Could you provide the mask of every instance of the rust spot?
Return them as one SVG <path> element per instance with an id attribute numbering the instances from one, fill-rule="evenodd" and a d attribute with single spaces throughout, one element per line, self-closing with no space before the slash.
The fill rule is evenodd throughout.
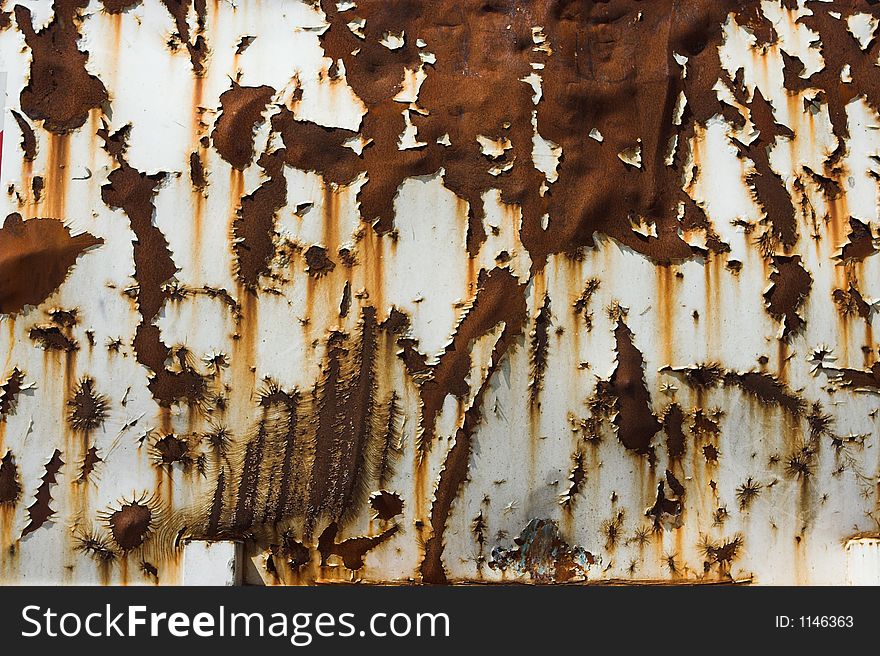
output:
<path id="1" fill-rule="evenodd" d="M 752 503 L 760 494 L 764 486 L 750 477 L 745 482 L 736 488 L 736 494 L 739 504 L 740 510 L 744 511 L 749 509 Z"/>
<path id="2" fill-rule="evenodd" d="M 403 415 L 397 392 L 393 390 L 388 400 L 384 405 L 384 413 L 381 418 L 380 446 L 376 466 L 376 480 L 379 486 L 384 486 L 394 473 L 395 460 L 399 454 Z"/>
<path id="3" fill-rule="evenodd" d="M 826 372 L 832 373 L 840 379 L 844 386 L 856 390 L 880 390 L 880 362 L 876 362 L 868 370 L 862 370 L 846 368 L 840 369 L 825 369 Z"/>
<path id="4" fill-rule="evenodd" d="M 175 21 L 177 31 L 176 38 L 185 45 L 190 57 L 191 65 L 196 76 L 201 77 L 205 71 L 204 64 L 208 49 L 204 36 L 200 32 L 204 31 L 207 7 L 205 0 L 162 0 L 163 5 Z M 194 39 L 191 33 L 189 21 L 189 15 L 191 7 L 195 8 L 197 33 Z"/>
<path id="5" fill-rule="evenodd" d="M 129 165 L 125 159 L 127 128 L 111 134 L 106 126 L 97 132 L 105 143 L 105 148 L 117 161 L 118 167 L 109 174 L 107 183 L 101 189 L 102 199 L 108 207 L 122 209 L 128 217 L 135 236 L 133 250 L 137 285 L 136 294 L 141 320 L 137 328 L 133 344 L 137 361 L 151 370 L 152 374 L 149 386 L 154 397 L 161 406 L 166 407 L 183 398 L 190 403 L 196 403 L 204 397 L 205 381 L 179 352 L 177 357 L 178 371 L 167 370 L 164 363 L 172 356 L 171 349 L 161 341 L 159 329 L 152 323 L 164 304 L 168 293 L 165 283 L 177 273 L 165 236 L 152 222 L 154 207 L 153 199 L 165 174 L 161 173 L 149 175 L 138 171 Z"/>
<path id="6" fill-rule="evenodd" d="M 75 236 L 59 221 L 54 219 L 31 219 L 23 222 L 21 215 L 15 213 L 8 215 L 0 232 L 0 304 L 0 314 L 19 313 L 28 305 L 39 305 L 64 282 L 70 270 L 81 254 L 93 247 L 103 244 L 103 240 L 86 233 Z"/>
<path id="7" fill-rule="evenodd" d="M 772 285 L 764 294 L 765 301 L 769 314 L 776 319 L 784 322 L 783 336 L 787 339 L 801 332 L 805 325 L 805 321 L 796 313 L 804 302 L 812 286 L 812 277 L 800 263 L 800 256 L 780 256 L 772 256 L 772 262 L 774 269 L 770 277 Z"/>
<path id="8" fill-rule="evenodd" d="M 561 496 L 561 502 L 564 507 L 570 507 L 573 503 L 576 496 L 581 490 L 586 480 L 586 471 L 583 452 L 579 451 L 574 455 L 572 468 L 568 478 L 569 482 L 569 489 Z"/>
<path id="9" fill-rule="evenodd" d="M 293 571 L 297 571 L 307 565 L 311 562 L 311 555 L 309 549 L 305 545 L 293 538 L 290 532 L 285 532 L 282 536 L 282 540 L 280 545 L 274 544 L 270 546 L 272 557 L 283 558 L 288 568 Z"/>
<path id="10" fill-rule="evenodd" d="M 238 55 L 242 54 L 253 42 L 256 38 L 256 36 L 246 35 L 241 37 L 236 47 L 235 54 Z"/>
<path id="11" fill-rule="evenodd" d="M 607 385 L 609 392 L 615 396 L 618 412 L 614 420 L 618 436 L 624 447 L 648 458 L 653 462 L 654 448 L 651 444 L 653 437 L 663 427 L 652 412 L 650 395 L 645 382 L 643 373 L 644 361 L 642 354 L 635 346 L 632 340 L 633 334 L 620 318 L 615 331 L 617 366 Z"/>
<path id="12" fill-rule="evenodd" d="M 207 183 L 203 163 L 200 155 L 197 151 L 190 154 L 190 178 L 194 188 L 200 191 L 206 187 Z"/>
<path id="13" fill-rule="evenodd" d="M 80 467 L 80 475 L 78 479 L 79 482 L 84 482 L 88 481 L 97 464 L 104 461 L 98 454 L 96 446 L 92 446 L 87 450 Z"/>
<path id="14" fill-rule="evenodd" d="M 707 414 L 705 410 L 701 408 L 697 408 L 693 414 L 693 422 L 691 426 L 691 430 L 694 435 L 698 437 L 704 437 L 711 438 L 720 434 L 720 426 L 718 422 Z"/>
<path id="15" fill-rule="evenodd" d="M 36 156 L 36 152 L 37 148 L 36 139 L 33 129 L 20 113 L 14 110 L 10 110 L 17 123 L 22 134 L 21 146 L 25 161 L 33 161 Z"/>
<path id="16" fill-rule="evenodd" d="M 22 532 L 22 538 L 41 527 L 54 515 L 54 511 L 50 506 L 51 500 L 51 486 L 55 485 L 58 472 L 63 464 L 62 455 L 60 451 L 56 449 L 45 467 L 45 473 L 41 479 L 41 483 L 36 492 L 33 504 L 28 508 L 29 522 Z"/>
<path id="17" fill-rule="evenodd" d="M 43 349 L 51 351 L 55 350 L 69 352 L 77 350 L 79 347 L 75 341 L 66 335 L 56 325 L 39 325 L 32 327 L 29 331 L 29 335 L 30 339 L 40 344 Z"/>
<path id="18" fill-rule="evenodd" d="M 669 526 L 676 527 L 681 525 L 681 518 L 684 508 L 681 498 L 666 496 L 665 485 L 665 481 L 659 481 L 657 489 L 657 494 L 655 502 L 652 507 L 645 511 L 645 515 L 652 518 L 654 529 L 659 529 L 663 526 Z"/>
<path id="19" fill-rule="evenodd" d="M 398 494 L 389 492 L 384 489 L 371 495 L 370 500 L 370 504 L 375 512 L 377 518 L 384 521 L 388 521 L 403 512 L 403 501 Z"/>
<path id="20" fill-rule="evenodd" d="M 106 417 L 109 403 L 106 397 L 96 392 L 94 379 L 87 376 L 80 380 L 71 398 L 67 403 L 69 409 L 68 420 L 75 431 L 88 433 L 99 427 Z"/>
<path id="21" fill-rule="evenodd" d="M 348 315 L 351 305 L 351 285 L 349 281 L 346 281 L 340 301 L 339 312 L 339 316 L 344 318 Z"/>
<path id="22" fill-rule="evenodd" d="M 86 121 L 89 110 L 100 107 L 108 98 L 106 89 L 100 80 L 86 71 L 88 53 L 80 51 L 78 47 L 79 34 L 77 25 L 79 11 L 88 5 L 88 0 L 54 0 L 54 15 L 50 23 L 38 32 L 34 30 L 31 11 L 26 6 L 16 5 L 14 9 L 16 21 L 32 54 L 29 81 L 20 94 L 21 109 L 31 120 L 42 120 L 45 129 L 57 134 L 63 134 L 81 127 Z"/>
<path id="23" fill-rule="evenodd" d="M 318 540 L 318 550 L 321 555 L 321 565 L 326 567 L 329 557 L 335 555 L 341 557 L 345 567 L 350 570 L 359 570 L 363 568 L 365 555 L 371 550 L 375 548 L 390 538 L 398 532 L 399 528 L 396 524 L 375 537 L 360 537 L 350 538 L 341 542 L 336 542 L 336 537 L 338 533 L 338 524 L 332 521 L 322 533 Z"/>
<path id="24" fill-rule="evenodd" d="M 211 137 L 214 146 L 222 158 L 238 170 L 243 170 L 249 166 L 254 156 L 254 132 L 265 108 L 276 91 L 269 86 L 253 87 L 243 87 L 233 82 L 233 87 L 220 95 L 221 113 L 217 119 Z"/>
<path id="25" fill-rule="evenodd" d="M 269 273 L 269 263 L 274 253 L 272 238 L 275 214 L 287 202 L 287 186 L 283 171 L 283 161 L 284 153 L 283 149 L 270 154 L 263 154 L 257 162 L 269 178 L 253 193 L 242 198 L 239 211 L 232 228 L 236 242 L 234 247 L 237 267 L 237 276 L 247 289 L 255 291 L 260 276 Z"/>
<path id="26" fill-rule="evenodd" d="M 0 419 L 4 419 L 9 415 L 14 413 L 17 405 L 18 399 L 24 384 L 24 374 L 16 366 L 10 373 L 2 384 L 0 384 Z"/>
<path id="27" fill-rule="evenodd" d="M 21 492 L 21 488 L 18 476 L 18 472 L 12 451 L 8 450 L 0 462 L 0 505 L 15 504 L 19 499 Z"/>
<path id="28" fill-rule="evenodd" d="M 468 346 L 474 340 L 487 333 L 499 323 L 504 322 L 506 326 L 504 335 L 508 337 L 520 332 L 527 316 L 523 297 L 524 287 L 507 269 L 493 269 L 490 273 L 480 272 L 475 296 L 465 315 L 459 323 L 451 344 L 446 348 L 437 365 L 430 370 L 430 376 L 420 387 L 423 409 L 422 414 L 423 448 L 428 445 L 433 437 L 436 418 L 447 395 L 452 394 L 459 398 L 467 397 L 470 389 L 465 380 L 470 372 L 470 359 Z M 418 361 L 418 357 L 414 355 L 411 359 Z"/>
<path id="29" fill-rule="evenodd" d="M 724 385 L 736 385 L 766 405 L 777 406 L 782 408 L 792 416 L 797 417 L 801 416 L 805 411 L 807 403 L 801 396 L 793 392 L 788 386 L 772 375 L 762 372 L 749 372 L 743 373 L 729 372 L 724 375 Z"/>
<path id="30" fill-rule="evenodd" d="M 313 277 L 321 277 L 332 271 L 335 267 L 335 263 L 328 257 L 326 248 L 318 245 L 312 245 L 306 250 L 304 255 L 307 263 L 307 272 Z"/>
<path id="31" fill-rule="evenodd" d="M 702 450 L 705 459 L 707 463 L 714 464 L 718 462 L 719 453 L 718 448 L 711 444 L 709 444 L 704 446 Z"/>
<path id="32" fill-rule="evenodd" d="M 161 464 L 166 465 L 170 465 L 175 462 L 186 462 L 190 460 L 189 446 L 187 440 L 180 438 L 173 434 L 169 434 L 156 441 L 153 447 L 157 454 Z"/>
<path id="33" fill-rule="evenodd" d="M 794 479 L 805 480 L 812 476 L 814 472 L 816 464 L 816 451 L 812 446 L 804 444 L 799 446 L 786 456 L 784 463 L 784 469 L 787 476 Z"/>
<path id="34" fill-rule="evenodd" d="M 76 543 L 75 549 L 91 557 L 102 565 L 107 565 L 116 559 L 118 555 L 113 549 L 111 544 L 108 538 L 96 532 L 85 532 L 74 536 Z"/>
<path id="35" fill-rule="evenodd" d="M 55 308 L 49 311 L 52 322 L 60 326 L 69 328 L 77 324 L 78 318 L 78 312 L 76 309 L 66 310 L 58 308 Z"/>
<path id="36" fill-rule="evenodd" d="M 375 309 L 369 307 L 362 309 L 359 342 L 353 358 L 348 356 L 345 338 L 342 333 L 335 332 L 330 335 L 327 346 L 327 361 L 323 379 L 316 387 L 317 426 L 316 447 L 312 472 L 308 526 L 313 526 L 319 517 L 325 514 L 334 521 L 347 516 L 357 507 L 356 502 L 363 494 L 369 459 L 375 457 L 376 449 L 370 438 L 371 429 L 370 420 L 376 408 L 374 375 L 376 364 L 376 342 L 378 328 Z"/>
<path id="37" fill-rule="evenodd" d="M 874 236 L 870 226 L 851 216 L 849 220 L 850 230 L 848 237 L 848 241 L 841 248 L 840 253 L 835 257 L 845 263 L 856 261 L 861 262 L 866 258 L 876 253 L 877 249 L 874 245 Z"/>
<path id="38" fill-rule="evenodd" d="M 739 553 L 744 541 L 741 535 L 737 535 L 732 538 L 719 542 L 713 541 L 707 536 L 701 536 L 699 547 L 705 558 L 704 565 L 705 571 L 709 571 L 712 566 L 718 566 L 721 574 L 729 576 L 730 566 Z"/>
<path id="39" fill-rule="evenodd" d="M 771 229 L 766 236 L 771 243 L 780 243 L 786 246 L 793 246 L 797 240 L 797 225 L 793 203 L 781 177 L 771 168 L 768 147 L 777 135 L 785 137 L 793 137 L 794 133 L 786 127 L 776 122 L 771 104 L 764 98 L 760 90 L 756 88 L 751 103 L 744 103 L 742 86 L 734 85 L 735 92 L 741 96 L 739 100 L 749 107 L 751 120 L 761 135 L 746 146 L 735 140 L 742 154 L 750 158 L 754 165 L 754 169 L 747 177 L 747 182 L 755 192 L 756 200 L 764 211 L 771 225 Z"/>
<path id="40" fill-rule="evenodd" d="M 531 365 L 532 369 L 529 390 L 532 403 L 536 402 L 543 384 L 544 375 L 547 365 L 547 358 L 549 342 L 549 330 L 552 319 L 549 295 L 545 295 L 542 305 L 535 320 L 535 325 L 531 337 Z"/>
<path id="41" fill-rule="evenodd" d="M 40 202 L 45 184 L 44 180 L 42 176 L 34 176 L 31 183 L 34 200 L 34 202 L 38 203 Z"/>
<path id="42" fill-rule="evenodd" d="M 560 535 L 558 525 L 551 519 L 532 519 L 514 541 L 515 547 L 508 549 L 497 547 L 493 548 L 489 566 L 494 569 L 505 570 L 509 568 L 529 576 L 534 583 L 559 583 L 586 579 L 588 567 L 595 562 L 594 556 L 582 547 L 569 545 Z"/>
<path id="43" fill-rule="evenodd" d="M 678 404 L 672 403 L 665 409 L 660 418 L 663 428 L 667 436 L 667 451 L 670 458 L 679 458 L 684 455 L 686 447 L 686 442 L 683 427 L 685 419 L 684 412 Z"/>
<path id="44" fill-rule="evenodd" d="M 105 11 L 111 14 L 118 14 L 123 12 L 140 4 L 142 0 L 101 0 L 101 4 L 103 5 Z"/>
<path id="45" fill-rule="evenodd" d="M 623 523 L 625 514 L 624 510 L 620 510 L 611 518 L 603 522 L 601 530 L 605 537 L 605 548 L 610 551 L 614 550 L 622 534 Z"/>
<path id="46" fill-rule="evenodd" d="M 147 561 L 141 561 L 140 566 L 141 570 L 145 576 L 151 577 L 157 584 L 159 579 L 159 575 L 158 568 L 153 564 Z"/>
<path id="47" fill-rule="evenodd" d="M 114 541 L 123 552 L 132 550 L 143 544 L 150 530 L 153 513 L 149 507 L 136 501 L 122 505 L 120 509 L 109 515 L 108 522 Z"/>
<path id="48" fill-rule="evenodd" d="M 851 284 L 848 289 L 834 289 L 832 293 L 832 298 L 837 308 L 840 315 L 845 318 L 853 316 L 857 316 L 869 321 L 873 313 L 873 309 L 871 305 L 866 302 L 857 288 Z"/>
<path id="49" fill-rule="evenodd" d="M 451 507 L 461 486 L 467 478 L 473 435 L 482 417 L 482 404 L 488 385 L 512 343 L 521 333 L 526 317 L 524 287 L 506 270 L 496 269 L 485 277 L 481 272 L 476 295 L 469 312 L 460 323 L 456 335 L 434 371 L 438 384 L 425 396 L 423 387 L 423 428 L 427 434 L 433 435 L 434 421 L 445 396 L 450 391 L 454 393 L 463 383 L 469 366 L 462 358 L 469 362 L 464 345 L 490 330 L 501 320 L 505 320 L 505 328 L 495 346 L 485 381 L 476 394 L 471 405 L 465 412 L 461 427 L 457 430 L 454 443 L 446 458 L 435 493 L 430 516 L 433 533 L 425 545 L 424 557 L 419 570 L 425 583 L 444 583 L 448 580 L 441 560 L 444 548 L 443 536 Z M 468 391 L 465 385 L 462 395 Z M 442 375 L 437 376 L 438 369 Z"/>

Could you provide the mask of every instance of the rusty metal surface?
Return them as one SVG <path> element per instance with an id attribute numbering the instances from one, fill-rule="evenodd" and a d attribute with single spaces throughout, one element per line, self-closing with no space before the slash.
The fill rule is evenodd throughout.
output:
<path id="1" fill-rule="evenodd" d="M 848 536 L 877 530 L 880 362 L 873 330 L 880 291 L 877 200 L 880 149 L 878 8 L 872 2 L 671 0 L 426 2 L 57 0 L 4 4 L 0 17 L 0 69 L 8 71 L 2 182 L 5 220 L 0 235 L 0 583 L 176 584 L 182 581 L 182 548 L 189 539 L 244 539 L 249 583 L 375 582 L 752 581 L 760 584 L 844 582 Z"/>

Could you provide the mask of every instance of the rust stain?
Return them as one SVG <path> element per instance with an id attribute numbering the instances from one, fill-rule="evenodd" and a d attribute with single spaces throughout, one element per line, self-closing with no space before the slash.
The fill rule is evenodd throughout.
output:
<path id="1" fill-rule="evenodd" d="M 22 531 L 21 538 L 41 527 L 56 513 L 50 506 L 52 500 L 51 489 L 57 482 L 56 478 L 61 468 L 64 464 L 61 452 L 56 449 L 45 467 L 45 473 L 41 479 L 41 483 L 37 490 L 33 504 L 28 507 L 29 522 Z"/>
<path id="2" fill-rule="evenodd" d="M 107 100 L 107 92 L 100 80 L 88 73 L 86 69 L 89 54 L 78 50 L 79 33 L 77 23 L 80 11 L 89 3 L 85 0 L 55 0 L 54 5 L 54 16 L 48 25 L 39 31 L 34 30 L 31 11 L 22 5 L 16 5 L 14 12 L 17 25 L 22 32 L 32 55 L 30 79 L 22 91 L 20 98 L 22 110 L 30 119 L 42 121 L 44 128 L 54 134 L 62 135 L 82 126 L 86 121 L 89 110 L 98 107 Z"/>
<path id="3" fill-rule="evenodd" d="M 159 430 L 141 438 L 157 476 L 151 498 L 126 498 L 99 515 L 105 525 L 77 536 L 78 549 L 95 560 L 102 582 L 129 581 L 136 565 L 148 581 L 175 580 L 181 546 L 190 537 L 246 539 L 267 554 L 265 569 L 274 582 L 355 579 L 369 554 L 414 524 L 421 582 L 449 582 L 443 555 L 452 536 L 445 531 L 466 483 L 484 407 L 509 357 L 527 357 L 529 382 L 518 393 L 528 400 L 528 491 L 540 484 L 538 432 L 554 425 L 545 388 L 569 375 L 575 393 L 590 362 L 561 362 L 573 345 L 581 356 L 581 331 L 608 325 L 593 308 L 600 274 L 615 294 L 622 285 L 608 252 L 615 249 L 653 265 L 653 312 L 644 322 L 613 300 L 607 332 L 615 357 L 611 372 L 584 375 L 597 387 L 569 417 L 575 439 L 557 463 L 562 525 L 540 514 L 505 549 L 487 496 L 471 528 L 480 558 L 501 575 L 539 582 L 585 580 L 594 556 L 566 540 L 585 526 L 574 510 L 599 488 L 599 443 L 612 430 L 630 463 L 637 510 L 625 509 L 615 494 L 596 521 L 605 550 L 612 556 L 634 514 L 645 530 L 674 531 L 653 541 L 657 564 L 672 578 L 730 579 L 746 536 L 723 527 L 729 517 L 715 478 L 730 465 L 733 422 L 724 413 L 734 390 L 749 399 L 759 421 L 781 420 L 784 448 L 771 466 L 796 489 L 802 517 L 817 504 L 820 444 L 831 440 L 839 459 L 851 445 L 826 423 L 822 405 L 796 388 L 810 299 L 828 265 L 836 283 L 818 300 L 833 304 L 839 316 L 835 336 L 844 340 L 843 362 L 822 361 L 813 372 L 827 377 L 828 392 L 880 390 L 867 262 L 877 251 L 875 225 L 850 216 L 846 157 L 851 128 L 846 107 L 862 94 L 876 108 L 880 76 L 873 64 L 879 47 L 860 55 L 843 22 L 823 6 L 796 20 L 821 35 L 825 67 L 805 80 L 759 2 L 490 3 L 479 12 L 443 2 L 429 13 L 410 3 L 362 3 L 356 14 L 364 19 L 363 36 L 348 27 L 352 14 L 333 2 L 314 3 L 330 25 L 315 36 L 330 63 L 317 73 L 337 109 L 346 83 L 366 109 L 356 131 L 300 119 L 304 87 L 298 85 L 288 106 L 275 107 L 276 88 L 241 86 L 240 57 L 259 35 L 240 35 L 233 57 L 234 78 L 216 108 L 204 107 L 214 18 L 228 9 L 216 0 L 162 0 L 175 26 L 168 48 L 186 49 L 192 70 L 191 140 L 182 146 L 192 190 L 191 263 L 197 276 L 215 159 L 211 148 L 231 167 L 228 222 L 233 292 L 209 288 L 187 289 L 178 281 L 170 240 L 158 226 L 156 198 L 169 172 L 136 170 L 126 156 L 130 125 L 111 132 L 113 95 L 88 71 L 90 53 L 80 50 L 85 0 L 56 0 L 51 22 L 35 31 L 26 7 L 15 6 L 15 24 L 22 31 L 32 63 L 14 117 L 21 133 L 24 179 L 8 192 L 30 217 L 11 214 L 0 231 L 0 313 L 12 315 L 40 305 L 62 286 L 79 257 L 104 241 L 89 234 L 72 236 L 62 222 L 66 217 L 75 133 L 88 122 L 112 160 L 100 197 L 133 231 L 133 359 L 144 369 Z M 391 304 L 395 287 L 387 278 L 388 262 L 400 255 L 394 203 L 404 180 L 442 172 L 465 226 L 464 298 L 451 335 L 438 360 L 420 346 L 409 317 Z M 732 369 L 722 363 L 676 365 L 688 331 L 706 339 L 708 357 L 723 349 L 735 312 L 725 291 L 753 275 L 715 231 L 694 184 L 681 181 L 709 174 L 708 121 L 720 115 L 758 212 L 740 220 L 770 282 L 762 301 L 768 317 L 781 325 L 774 354 L 761 355 L 758 369 Z M 45 310 L 51 320 L 29 318 L 16 334 L 11 320 L 8 344 L 44 349 L 44 374 L 59 373 L 69 430 L 49 461 L 23 536 L 53 518 L 51 487 L 63 465 L 62 452 L 77 470 L 71 478 L 74 514 L 88 515 L 87 486 L 99 478 L 110 449 L 90 441 L 109 414 L 112 380 L 96 380 L 76 368 L 80 340 L 87 339 L 88 372 L 96 370 L 95 321 L 89 311 Z M 229 360 L 163 341 L 158 325 L 167 304 L 206 293 L 231 308 L 235 326 Z M 263 377 L 264 341 L 272 332 L 268 293 L 289 302 L 291 321 L 300 320 L 321 372 L 295 390 Z M 279 244 L 282 210 L 289 204 L 285 166 L 319 174 L 323 195 L 320 242 Z M 484 193 L 498 190 L 506 228 L 532 264 L 526 282 L 513 274 L 519 254 L 505 246 L 486 270 Z M 792 179 L 778 172 L 772 148 L 784 142 L 792 161 L 803 144 L 820 147 L 818 107 L 826 107 L 838 145 L 817 172 L 795 162 Z M 752 94 L 743 68 L 729 76 L 718 54 L 730 13 L 755 38 Z M 25 377 L 11 348 L 0 385 L 0 428 L 20 405 Z M 682 327 L 678 305 L 692 287 L 677 270 L 687 260 L 703 265 L 703 313 Z M 450 395 L 459 405 L 458 422 L 436 480 L 430 451 L 449 436 L 437 436 L 439 416 Z M 0 506 L 18 503 L 21 475 L 11 451 L 0 461 Z M 484 383 L 472 383 L 473 345 L 501 325 Z M 553 178 L 538 169 L 532 155 L 536 133 L 561 151 Z M 101 0 L 118 49 L 123 15 L 140 0 Z M 755 472 L 735 490 L 741 512 L 771 487 Z M 343 235 L 349 184 L 366 174 L 357 201 L 360 225 Z M 404 70 L 425 72 L 417 102 L 396 101 Z M 848 361 L 851 320 L 865 320 L 861 370 Z M 399 453 L 413 447 L 410 497 L 390 490 L 398 485 Z M 656 362 L 690 389 L 677 396 L 646 364 Z M 305 303 L 297 307 L 286 274 L 305 272 Z M 174 485 L 186 487 L 185 499 L 203 480 L 210 497 L 183 507 Z M 781 107 L 770 62 L 782 58 L 785 88 Z M 363 510 L 374 514 L 366 535 L 348 536 Z M 265 152 L 257 152 L 255 136 L 264 121 L 271 134 Z M 417 130 L 419 144 L 408 149 L 399 140 L 408 124 Z M 817 244 L 813 257 L 803 255 L 811 218 Z M 244 171 L 259 175 L 259 186 L 245 195 Z M 691 524 L 716 523 L 696 544 Z M 45 148 L 45 169 L 32 175 L 38 147 Z M 296 253 L 295 265 L 279 275 L 275 263 Z M 825 196 L 826 218 L 811 208 L 817 193 Z M 480 148 L 481 139 L 507 144 L 497 153 Z M 715 82 L 723 80 L 734 102 L 719 99 Z M 399 48 L 381 42 L 406 27 Z M 522 80 L 540 77 L 542 99 Z M 705 246 L 692 246 L 683 237 L 705 234 Z M 843 65 L 851 66 L 853 83 L 838 79 Z M 747 121 L 755 127 L 748 143 L 739 136 Z M 350 146 L 354 137 L 367 145 L 357 154 Z M 651 397 L 658 379 L 666 400 Z M 121 336 L 112 351 L 126 355 Z"/>
<path id="4" fill-rule="evenodd" d="M 19 214 L 15 213 L 8 216 L 0 231 L 0 276 L 3 291 L 0 295 L 0 313 L 18 313 L 27 305 L 38 305 L 63 283 L 78 257 L 89 249 L 103 244 L 103 239 L 84 233 L 73 237 L 60 221 L 49 219 L 34 219 L 23 221 Z"/>

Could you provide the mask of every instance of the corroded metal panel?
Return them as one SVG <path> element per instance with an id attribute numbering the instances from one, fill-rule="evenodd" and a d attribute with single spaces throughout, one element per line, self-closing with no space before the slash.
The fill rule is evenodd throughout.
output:
<path id="1" fill-rule="evenodd" d="M 8 71 L 2 183 L 5 220 L 0 231 L 0 566 L 2 583 L 181 583 L 184 545 L 191 540 L 244 540 L 249 583 L 373 582 L 752 581 L 759 583 L 841 583 L 846 579 L 846 539 L 877 530 L 879 363 L 873 328 L 880 291 L 877 200 L 880 150 L 878 10 L 873 2 L 800 0 L 525 1 L 59 0 L 6 3 L 0 15 L 0 70 Z"/>

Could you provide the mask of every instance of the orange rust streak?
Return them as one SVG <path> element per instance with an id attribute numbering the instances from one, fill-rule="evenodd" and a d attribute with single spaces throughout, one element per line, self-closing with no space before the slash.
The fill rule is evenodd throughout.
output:
<path id="1" fill-rule="evenodd" d="M 69 135 L 59 135 L 52 133 L 48 133 L 48 144 L 45 175 L 46 183 L 43 199 L 40 204 L 44 209 L 44 214 L 49 218 L 64 219 L 67 188 L 67 180 L 69 164 Z"/>
<path id="2" fill-rule="evenodd" d="M 662 352 L 661 353 L 661 365 L 672 365 L 674 349 L 672 327 L 675 297 L 674 292 L 674 275 L 670 267 L 666 265 L 661 265 L 656 268 L 656 294 L 658 306 L 658 320 Z"/>

